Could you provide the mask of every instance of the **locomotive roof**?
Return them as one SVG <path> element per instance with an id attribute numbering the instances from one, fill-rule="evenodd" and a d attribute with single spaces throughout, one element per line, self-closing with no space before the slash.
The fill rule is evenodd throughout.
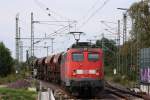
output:
<path id="1" fill-rule="evenodd" d="M 81 52 L 85 51 L 92 52 L 102 52 L 102 49 L 100 48 L 70 48 L 69 50 L 68 48 L 68 52 L 79 52 L 77 51 Z"/>
<path id="2" fill-rule="evenodd" d="M 77 42 L 73 44 L 72 45 L 70 48 L 97 48 L 96 45 L 90 42 Z"/>

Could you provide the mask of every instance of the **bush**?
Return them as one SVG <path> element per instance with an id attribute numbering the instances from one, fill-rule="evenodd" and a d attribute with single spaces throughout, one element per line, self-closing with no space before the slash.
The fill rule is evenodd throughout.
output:
<path id="1" fill-rule="evenodd" d="M 4 44 L 0 42 L 0 76 L 3 77 L 4 77 L 11 73 L 13 69 L 13 60 L 11 56 L 11 54 L 8 48 L 6 48 Z"/>
<path id="2" fill-rule="evenodd" d="M 22 70 L 24 71 L 22 71 L 18 74 L 13 74 L 13 73 L 9 75 L 6 76 L 8 77 L 0 77 L 0 84 L 8 84 L 6 83 L 14 82 L 18 80 L 21 80 L 27 77 L 27 75 L 28 75 L 26 71 Z"/>
<path id="3" fill-rule="evenodd" d="M 121 77 L 122 76 L 118 75 L 114 77 L 113 80 L 114 82 L 119 83 L 121 82 Z"/>

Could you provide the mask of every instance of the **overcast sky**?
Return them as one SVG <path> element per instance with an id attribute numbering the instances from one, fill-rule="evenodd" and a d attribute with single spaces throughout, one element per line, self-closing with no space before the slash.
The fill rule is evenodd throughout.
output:
<path id="1" fill-rule="evenodd" d="M 118 19 L 122 20 L 122 15 L 123 11 L 120 11 L 115 8 L 119 8 L 118 7 L 124 8 L 128 8 L 135 2 L 140 1 L 138 0 L 1 0 L 0 3 L 0 8 L 1 6 L 0 13 L 1 13 L 0 20 L 0 41 L 4 42 L 5 45 L 9 48 L 12 53 L 13 57 L 15 57 L 15 17 L 18 12 L 20 19 L 19 25 L 20 23 L 21 31 L 21 37 L 29 37 L 30 35 L 30 15 L 32 11 L 34 14 L 34 19 L 36 20 L 49 21 L 53 20 L 57 21 L 68 20 L 76 20 L 77 22 L 76 26 L 78 30 L 76 31 L 82 31 L 86 33 L 86 35 L 82 36 L 81 37 L 81 41 L 85 41 L 88 39 L 94 39 L 95 34 L 96 36 L 101 35 L 101 33 L 103 33 L 107 34 L 107 33 L 104 29 L 108 28 L 99 21 L 103 20 L 109 22 L 113 22 L 117 23 Z M 50 34 L 56 30 L 63 27 L 63 25 L 68 25 L 68 23 L 48 23 L 46 24 L 35 24 L 35 37 L 44 37 L 45 33 Z M 73 36 L 65 34 L 69 31 L 68 30 L 59 35 L 55 36 L 54 50 L 57 52 L 62 51 L 69 47 L 74 41 Z M 46 49 L 42 48 L 42 49 L 38 48 L 35 52 L 36 56 L 40 57 L 42 56 L 46 56 Z M 23 40 L 24 45 L 26 46 L 30 46 L 30 41 L 28 40 Z M 112 30 L 115 34 L 116 30 L 117 25 L 114 24 L 110 24 L 111 27 L 116 29 Z M 73 28 L 69 29 L 72 31 L 76 30 L 74 29 L 75 25 L 73 23 Z M 48 43 L 45 45 L 51 45 L 50 41 L 45 41 Z M 44 45 L 44 42 L 42 42 L 37 45 Z M 24 48 L 24 54 L 26 50 L 30 48 Z M 45 9 L 49 7 L 49 11 Z M 51 51 L 52 50 L 49 50 L 49 55 Z M 54 24 L 52 25 L 47 25 L 49 24 Z M 50 13 L 50 16 L 47 15 Z M 107 1 L 109 2 L 104 2 Z"/>

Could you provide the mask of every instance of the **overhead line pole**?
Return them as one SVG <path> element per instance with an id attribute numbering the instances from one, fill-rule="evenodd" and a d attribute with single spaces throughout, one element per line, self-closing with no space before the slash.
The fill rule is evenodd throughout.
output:
<path id="1" fill-rule="evenodd" d="M 31 14 L 31 57 L 35 56 L 34 55 L 34 30 L 33 27 L 34 29 L 33 25 L 34 23 L 33 19 L 34 21 L 33 16 L 33 11 Z"/>
<path id="2" fill-rule="evenodd" d="M 17 13 L 16 18 L 16 39 L 15 37 L 16 41 L 16 60 L 19 61 L 19 15 Z"/>
<path id="3" fill-rule="evenodd" d="M 23 41 L 20 41 L 20 62 L 23 62 Z"/>
<path id="4" fill-rule="evenodd" d="M 94 39 L 87 39 L 88 42 L 89 40 L 91 47 L 92 45 L 92 41 L 97 41 Z"/>
<path id="5" fill-rule="evenodd" d="M 127 39 L 127 14 L 129 10 L 130 9 L 124 8 L 116 8 L 120 10 L 125 10 L 126 11 L 123 15 L 123 45 L 124 43 Z"/>
<path id="6" fill-rule="evenodd" d="M 105 65 L 105 58 L 104 45 L 104 40 L 103 42 L 104 37 L 104 33 L 100 34 L 102 35 L 102 43 L 101 41 L 102 45 L 103 55 L 103 65 Z"/>
<path id="7" fill-rule="evenodd" d="M 124 45 L 127 40 L 127 13 L 126 11 L 123 15 L 123 24 L 124 22 L 123 27 L 123 43 Z M 125 73 L 128 74 L 127 60 L 127 55 L 125 55 L 125 62 L 124 60 L 125 64 Z"/>
<path id="8" fill-rule="evenodd" d="M 53 50 L 54 38 L 51 38 L 51 47 L 52 45 L 51 50 L 52 48 L 51 53 L 53 53 Z"/>
<path id="9" fill-rule="evenodd" d="M 123 15 L 123 44 L 126 42 L 127 38 L 127 16 L 125 12 Z"/>
<path id="10" fill-rule="evenodd" d="M 21 41 L 21 27 L 19 27 L 19 39 L 18 37 L 19 43 L 19 61 L 22 62 L 23 60 L 23 46 L 22 48 L 23 44 L 23 41 Z"/>
<path id="11" fill-rule="evenodd" d="M 31 39 L 31 57 L 34 57 L 34 39 L 42 39 L 40 41 L 42 41 L 43 39 L 49 39 L 49 38 L 34 38 L 34 23 L 40 23 L 40 22 L 67 22 L 67 23 L 70 23 L 71 22 L 71 24 L 75 23 L 76 21 L 34 21 L 33 12 L 31 12 L 31 38 L 21 38 L 21 39 Z M 61 31 L 63 29 L 68 27 L 68 25 L 67 26 L 65 26 L 59 29 L 60 29 L 55 31 L 56 31 L 51 34 L 50 35 L 56 35 L 58 31 Z M 54 42 L 53 42 L 54 39 L 53 38 L 50 38 L 52 42 L 52 53 L 53 53 L 53 44 Z M 70 24 L 69 25 L 70 26 Z M 48 35 L 49 36 L 49 35 Z"/>
<path id="12" fill-rule="evenodd" d="M 117 55 L 118 53 L 117 58 L 117 70 L 119 73 L 121 68 L 120 67 L 120 20 L 118 20 L 118 40 L 117 38 L 118 46 L 118 51 Z"/>
<path id="13" fill-rule="evenodd" d="M 118 44 L 120 47 L 120 20 L 118 20 Z"/>
<path id="14" fill-rule="evenodd" d="M 122 8 L 116 8 L 118 9 L 127 11 L 123 14 L 123 46 L 127 40 L 127 14 L 129 10 L 130 9 Z M 127 67 L 128 69 L 127 64 L 127 55 L 125 55 L 125 60 L 123 64 L 124 57 L 122 55 L 122 65 L 126 64 L 125 65 L 125 73 L 126 71 L 128 74 L 128 70 Z M 122 66 L 123 67 L 124 69 L 124 66 Z"/>

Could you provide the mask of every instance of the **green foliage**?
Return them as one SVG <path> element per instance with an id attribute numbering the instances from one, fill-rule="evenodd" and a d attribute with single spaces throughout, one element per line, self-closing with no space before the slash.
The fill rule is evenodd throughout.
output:
<path id="1" fill-rule="evenodd" d="M 0 87 L 0 91 L 1 99 L 4 100 L 35 100 L 37 95 L 37 93 L 36 92 L 26 91 L 28 90 L 15 89 L 1 88 Z"/>
<path id="2" fill-rule="evenodd" d="M 96 46 L 102 48 L 103 48 L 104 54 L 104 65 L 107 66 L 111 66 L 111 67 L 115 66 L 116 62 L 116 58 L 117 46 L 114 44 L 116 44 L 115 41 L 107 39 L 108 38 L 102 38 L 101 40 L 97 40 L 96 42 Z"/>
<path id="3" fill-rule="evenodd" d="M 126 87 L 130 87 L 129 88 L 136 85 L 137 82 L 134 80 L 134 81 L 130 79 L 130 77 L 125 75 L 117 74 L 119 75 L 114 75 L 112 82 L 113 80 L 113 82 L 118 83 Z"/>
<path id="4" fill-rule="evenodd" d="M 13 68 L 13 60 L 11 56 L 11 54 L 8 48 L 7 49 L 3 43 L 0 43 L 0 76 L 2 77 L 6 76 L 12 72 Z"/>
<path id="5" fill-rule="evenodd" d="M 134 24 L 133 23 L 132 31 L 130 33 L 132 37 L 132 39 L 134 42 L 135 44 L 136 42 L 138 37 L 139 42 L 140 41 L 139 43 L 141 48 L 150 47 L 150 38 L 149 40 L 150 34 L 150 15 L 148 3 L 148 0 L 144 0 L 144 2 L 141 2 L 135 3 L 130 7 L 129 14 L 132 19 Z"/>
<path id="6" fill-rule="evenodd" d="M 17 80 L 21 80 L 29 76 L 29 72 L 24 69 L 22 70 L 17 74 L 13 74 L 15 73 L 10 74 L 5 77 L 0 77 L 0 84 L 5 84 L 17 81 Z"/>
<path id="7" fill-rule="evenodd" d="M 149 40 L 150 34 L 150 14 L 149 10 L 148 3 L 149 0 L 144 0 L 142 3 L 142 1 L 134 3 L 130 8 L 129 10 L 129 14 L 132 20 L 133 25 L 130 34 L 130 40 L 126 41 L 122 46 L 120 46 L 119 56 L 120 54 L 120 63 L 119 68 L 120 66 L 120 71 L 121 75 L 124 75 L 129 78 L 127 79 L 131 81 L 136 81 L 138 78 L 139 77 L 138 72 L 139 72 L 137 64 L 138 54 L 137 49 L 138 51 L 137 46 L 140 50 L 140 48 L 150 47 L 150 38 Z"/>

